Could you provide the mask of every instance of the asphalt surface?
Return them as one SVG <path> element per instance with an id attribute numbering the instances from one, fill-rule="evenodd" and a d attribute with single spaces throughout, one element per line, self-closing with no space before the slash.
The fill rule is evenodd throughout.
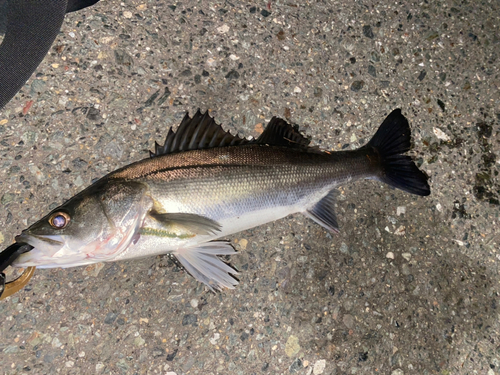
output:
<path id="1" fill-rule="evenodd" d="M 430 177 L 431 197 L 416 197 L 369 180 L 339 188 L 337 213 L 342 231 L 335 236 L 299 214 L 230 237 L 239 252 L 230 262 L 240 271 L 240 284 L 234 291 L 212 294 L 165 257 L 68 269 L 38 270 L 26 289 L 0 302 L 0 372 L 6 374 L 410 374 L 500 374 L 499 234 L 500 3 L 446 0 L 438 3 L 409 1 L 319 2 L 213 2 L 192 0 L 176 3 L 161 1 L 101 1 L 96 6 L 67 16 L 61 32 L 44 62 L 18 95 L 0 113 L 0 238 L 6 248 L 21 230 L 107 172 L 147 156 L 147 150 L 188 112 L 207 109 L 226 130 L 256 137 L 274 114 L 299 125 L 315 144 L 332 151 L 364 145 L 391 109 L 400 108 L 409 120 L 415 141 L 411 154 Z"/>

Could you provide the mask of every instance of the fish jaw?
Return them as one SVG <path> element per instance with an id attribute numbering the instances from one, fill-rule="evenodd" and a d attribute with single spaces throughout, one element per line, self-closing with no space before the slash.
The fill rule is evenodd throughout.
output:
<path id="1" fill-rule="evenodd" d="M 46 254 L 52 257 L 57 257 L 61 249 L 64 245 L 64 239 L 59 235 L 28 235 L 24 233 L 16 237 L 16 242 L 21 243 L 27 243 L 35 248 L 39 248 L 43 247 Z M 33 251 L 34 249 L 30 250 Z"/>
<path id="2" fill-rule="evenodd" d="M 35 266 L 41 268 L 68 267 L 86 264 L 90 262 L 84 263 L 87 254 L 81 252 L 72 250 L 64 238 L 57 240 L 50 238 L 55 236 L 36 236 L 23 233 L 15 238 L 17 242 L 30 244 L 34 248 L 26 253 L 20 255 L 11 265 L 15 267 L 24 267 Z"/>

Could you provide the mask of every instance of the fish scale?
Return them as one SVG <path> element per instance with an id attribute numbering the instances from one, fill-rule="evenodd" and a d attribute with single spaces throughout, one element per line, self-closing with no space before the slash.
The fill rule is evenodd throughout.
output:
<path id="1" fill-rule="evenodd" d="M 169 191 L 169 196 L 164 201 L 173 201 L 186 205 L 182 208 L 194 213 L 205 214 L 208 207 L 215 205 L 230 205 L 232 201 L 242 211 L 260 206 L 281 204 L 295 205 L 305 196 L 321 191 L 330 190 L 334 187 L 347 181 L 373 175 L 373 166 L 366 157 L 366 151 L 351 151 L 329 154 L 309 153 L 281 147 L 246 145 L 184 152 L 174 157 L 168 156 L 141 161 L 123 171 L 111 174 L 109 178 L 127 178 L 143 182 L 149 186 L 153 196 L 162 196 L 163 191 Z M 219 214 L 212 219 L 219 219 L 223 217 Z M 276 200 L 280 196 L 283 201 Z"/>

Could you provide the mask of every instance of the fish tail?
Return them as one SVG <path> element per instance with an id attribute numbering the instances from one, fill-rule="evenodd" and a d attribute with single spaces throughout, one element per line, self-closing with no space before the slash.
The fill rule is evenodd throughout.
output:
<path id="1" fill-rule="evenodd" d="M 410 156 L 404 155 L 411 148 L 411 132 L 408 121 L 402 114 L 400 109 L 394 109 L 383 122 L 371 140 L 365 147 L 372 147 L 380 158 L 381 172 L 376 178 L 391 186 L 415 195 L 426 196 L 430 194 L 430 188 L 427 181 L 428 177 L 415 165 Z"/>

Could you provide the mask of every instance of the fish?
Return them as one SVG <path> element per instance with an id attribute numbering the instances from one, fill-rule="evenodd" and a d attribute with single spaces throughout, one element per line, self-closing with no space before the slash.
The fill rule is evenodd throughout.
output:
<path id="1" fill-rule="evenodd" d="M 395 109 L 385 119 L 367 144 L 355 150 L 329 151 L 310 145 L 310 141 L 298 128 L 277 117 L 273 117 L 259 137 L 248 139 L 227 132 L 206 112 L 197 111 L 192 118 L 187 113 L 176 131 L 169 130 L 163 145 L 156 143 L 150 157 L 130 164 L 106 175 L 46 215 L 15 238 L 17 243 L 29 245 L 28 249 L 11 262 L 14 267 L 62 268 L 88 265 L 93 263 L 127 260 L 169 253 L 189 274 L 212 290 L 233 289 L 238 283 L 238 271 L 220 257 L 237 253 L 225 237 L 300 212 L 331 232 L 339 232 L 339 225 L 334 211 L 336 187 L 361 179 L 374 179 L 411 194 L 426 196 L 430 194 L 428 178 L 406 153 L 411 148 L 411 132 L 409 124 L 400 109 Z"/>

